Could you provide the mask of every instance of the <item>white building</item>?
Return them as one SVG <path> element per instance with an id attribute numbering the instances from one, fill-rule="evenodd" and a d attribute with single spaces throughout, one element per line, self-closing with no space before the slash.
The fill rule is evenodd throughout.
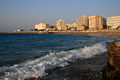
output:
<path id="1" fill-rule="evenodd" d="M 46 30 L 46 28 L 47 24 L 45 23 L 39 23 L 41 24 L 36 24 L 35 27 L 35 29 L 40 30 Z"/>
<path id="2" fill-rule="evenodd" d="M 109 17 L 105 20 L 107 21 L 107 26 L 110 27 L 112 28 L 110 29 L 115 29 L 119 27 L 120 27 L 120 16 L 111 16 L 113 17 Z"/>
<path id="3" fill-rule="evenodd" d="M 56 26 L 58 30 L 64 30 L 65 26 L 65 21 L 63 20 L 58 20 Z"/>

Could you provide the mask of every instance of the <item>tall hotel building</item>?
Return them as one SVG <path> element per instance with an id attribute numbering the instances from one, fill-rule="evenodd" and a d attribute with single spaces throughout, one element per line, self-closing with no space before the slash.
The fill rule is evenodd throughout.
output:
<path id="1" fill-rule="evenodd" d="M 77 30 L 84 30 L 87 29 L 85 28 L 89 26 L 88 25 L 89 21 L 88 23 L 88 17 L 84 15 L 82 16 L 79 18 L 78 17 L 76 24 L 77 22 Z"/>
<path id="2" fill-rule="evenodd" d="M 105 20 L 107 21 L 107 26 L 110 27 L 112 28 L 110 29 L 118 29 L 116 28 L 120 27 L 120 16 L 111 16 L 113 17 L 109 17 Z"/>
<path id="3" fill-rule="evenodd" d="M 91 16 L 87 17 L 89 18 L 89 29 L 92 30 L 99 30 L 103 29 L 103 27 L 105 24 L 105 18 L 103 16 L 93 15 L 95 16 Z"/>
<path id="4" fill-rule="evenodd" d="M 58 20 L 56 25 L 58 30 L 64 30 L 65 26 L 65 21 L 63 20 Z"/>
<path id="5" fill-rule="evenodd" d="M 82 26 L 88 26 L 88 17 L 84 15 L 82 16 L 81 17 L 77 19 L 77 24 L 79 27 Z"/>

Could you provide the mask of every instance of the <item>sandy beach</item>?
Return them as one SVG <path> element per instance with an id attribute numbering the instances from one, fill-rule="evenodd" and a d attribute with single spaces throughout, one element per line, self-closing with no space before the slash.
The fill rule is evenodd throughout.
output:
<path id="1" fill-rule="evenodd" d="M 118 37 L 120 37 L 120 31 L 103 31 L 105 32 L 101 31 L 95 32 L 97 31 L 93 32 L 93 31 L 90 32 L 86 31 L 82 32 L 78 31 L 21 31 L 19 32 L 1 32 L 4 33 L 44 33 L 57 34 L 82 34 L 95 35 L 109 36 Z"/>

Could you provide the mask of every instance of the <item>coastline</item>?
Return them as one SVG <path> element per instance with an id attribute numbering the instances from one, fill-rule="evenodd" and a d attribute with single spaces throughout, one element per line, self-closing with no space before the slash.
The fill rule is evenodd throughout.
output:
<path id="1" fill-rule="evenodd" d="M 67 62 L 71 65 L 69 65 L 65 67 L 58 67 L 51 70 L 46 70 L 45 72 L 49 74 L 46 76 L 44 76 L 38 79 L 38 80 L 64 80 L 67 78 L 67 80 L 75 80 L 73 79 L 78 80 L 91 80 L 89 79 L 94 80 L 102 80 L 101 69 L 104 65 L 105 63 L 106 65 L 107 59 L 107 53 L 102 54 L 101 52 L 100 55 L 95 55 L 95 57 L 93 56 L 92 58 L 80 59 L 75 60 L 75 59 L 71 62 Z M 33 79 L 35 77 L 32 77 L 32 79 L 26 79 L 27 80 L 37 80 L 37 79 Z M 30 36 L 33 34 L 29 34 Z M 83 36 L 85 35 L 81 35 L 79 36 Z M 39 76 L 35 76 L 36 78 Z M 108 39 L 107 37 L 106 41 Z M 9 34 L 12 35 L 14 34 Z M 95 37 L 97 36 L 92 36 Z M 70 35 L 71 37 L 71 34 Z"/>
<path id="2" fill-rule="evenodd" d="M 0 32 L 3 33 L 42 33 L 55 34 L 82 34 L 95 35 L 108 36 L 116 37 L 120 37 L 120 31 L 21 31 L 19 32 Z"/>

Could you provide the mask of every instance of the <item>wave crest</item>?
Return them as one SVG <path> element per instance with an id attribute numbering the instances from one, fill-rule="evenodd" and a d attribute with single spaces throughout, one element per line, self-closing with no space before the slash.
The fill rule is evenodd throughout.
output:
<path id="1" fill-rule="evenodd" d="M 98 43 L 96 44 L 95 44 L 91 46 L 87 47 L 86 45 L 84 48 L 82 48 L 66 51 L 54 52 L 50 52 L 50 53 L 40 58 L 30 61 L 26 61 L 26 62 L 21 64 L 17 64 L 13 66 L 9 67 L 1 67 L 0 69 L 0 73 L 3 73 L 4 75 L 0 77 L 0 79 L 16 80 L 24 80 L 26 78 L 36 77 L 40 77 L 48 74 L 44 71 L 47 70 L 57 67 L 63 67 L 69 65 L 66 61 L 71 61 L 72 59 L 83 58 L 89 58 L 102 53 L 106 51 L 107 50 L 106 48 L 106 44 L 104 43 Z"/>

